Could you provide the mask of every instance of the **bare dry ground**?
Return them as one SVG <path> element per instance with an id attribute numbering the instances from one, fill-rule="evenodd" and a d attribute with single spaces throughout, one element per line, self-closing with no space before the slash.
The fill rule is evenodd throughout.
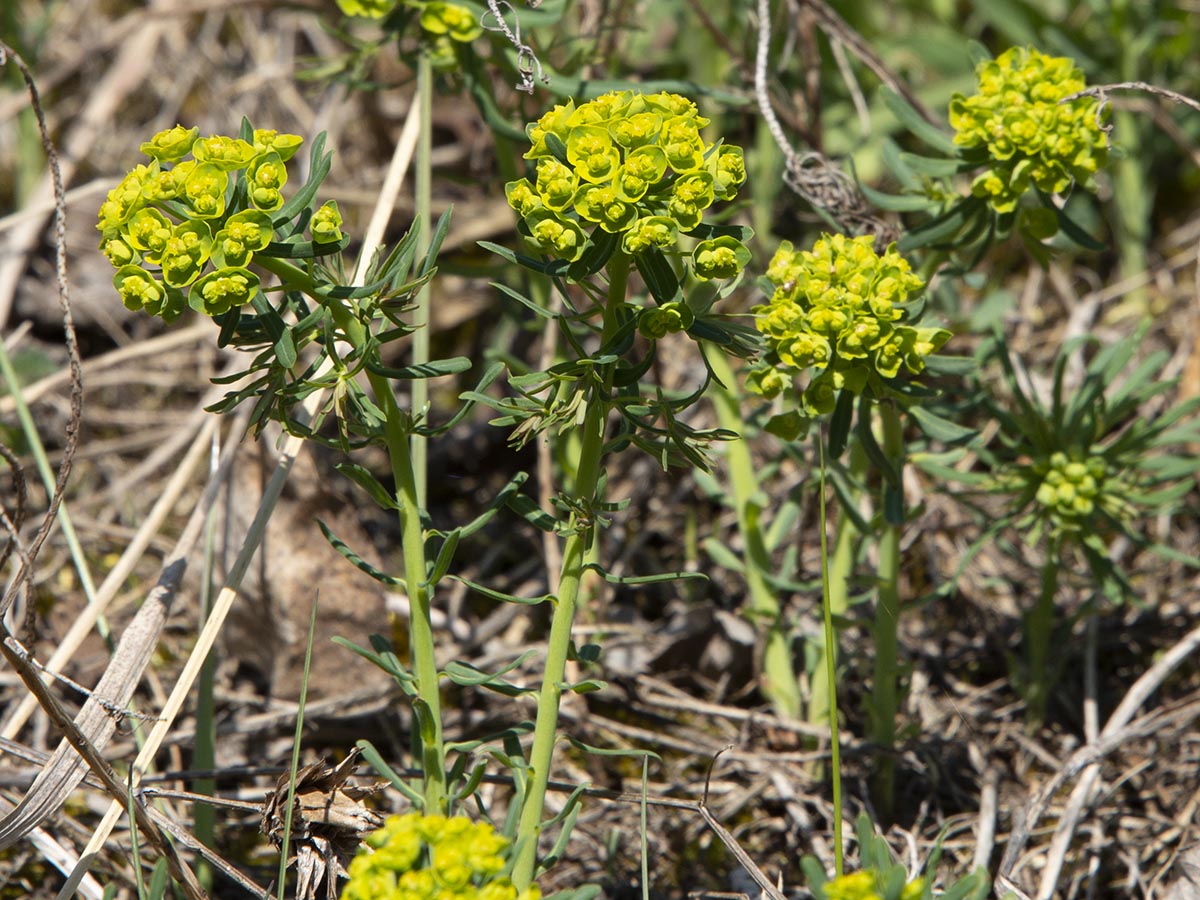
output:
<path id="1" fill-rule="evenodd" d="M 186 318 L 171 328 L 121 308 L 92 226 L 103 195 L 135 161 L 139 142 L 179 121 L 213 134 L 234 132 L 241 120 L 310 137 L 325 130 L 336 157 L 326 189 L 356 233 L 369 216 L 409 108 L 409 75 L 384 54 L 370 71 L 379 91 L 298 78 L 314 58 L 334 59 L 346 50 L 321 24 L 337 15 L 332 3 L 152 2 L 146 9 L 100 0 L 50 4 L 18 3 L 22 15 L 45 18 L 36 52 L 26 54 L 36 76 L 68 187 L 67 245 L 72 304 L 84 362 L 84 411 L 66 506 L 104 606 L 105 633 L 121 636 L 179 544 L 217 453 L 240 434 L 201 410 L 217 396 L 208 379 L 231 366 L 207 322 Z M 1161 897 L 1190 868 L 1177 862 L 1197 841 L 1200 675 L 1194 658 L 1200 582 L 1185 566 L 1121 547 L 1144 601 L 1086 623 L 1087 580 L 1069 578 L 1063 608 L 1074 617 L 1059 645 L 1063 670 L 1045 726 L 1030 733 L 1007 673 L 1041 560 L 1017 541 L 1011 554 L 978 556 L 953 595 L 909 612 L 901 625 L 906 675 L 899 814 L 887 837 L 914 868 L 942 835 L 945 873 L 1007 862 L 1013 885 L 1033 896 L 1045 871 L 1061 866 L 1055 897 Z M 587 745 L 653 750 L 649 794 L 695 802 L 701 795 L 757 865 L 801 897 L 800 856 L 831 858 L 827 741 L 770 714 L 755 685 L 755 632 L 738 613 L 745 591 L 739 576 L 713 566 L 695 545 L 708 535 L 737 547 L 734 516 L 688 478 L 632 456 L 610 483 L 610 495 L 629 498 L 603 548 L 617 573 L 704 569 L 711 578 L 703 587 L 597 588 L 579 630 L 603 643 L 606 690 L 567 702 L 566 728 Z M 260 803 L 290 754 L 310 610 L 319 597 L 303 761 L 341 757 L 358 739 L 370 739 L 397 768 L 407 764 L 409 715 L 392 680 L 329 638 L 400 634 L 405 602 L 361 575 L 328 546 L 314 522 L 318 518 L 377 565 L 395 564 L 395 524 L 333 474 L 331 454 L 310 447 L 299 457 L 218 642 L 215 682 L 219 795 Z M 55 282 L 49 186 L 42 172 L 18 169 L 30 136 L 26 94 L 11 80 L 0 94 L 0 242 L 0 322 L 52 466 L 60 462 L 70 407 Z M 434 208 L 455 205 L 444 276 L 436 284 L 434 342 L 447 354 L 480 355 L 503 342 L 519 358 L 543 352 L 537 336 L 499 313 L 499 296 L 485 281 L 498 271 L 473 242 L 515 238 L 490 137 L 474 107 L 456 94 L 436 103 Z M 1016 284 L 1013 345 L 1037 370 L 1072 333 L 1121 336 L 1135 326 L 1126 295 L 1144 288 L 1154 318 L 1146 345 L 1171 351 L 1166 377 L 1181 376 L 1181 396 L 1200 393 L 1196 265 L 1200 220 L 1193 215 L 1156 239 L 1151 270 L 1140 283 L 1102 283 L 1094 273 L 1057 264 Z M 595 880 L 616 898 L 638 891 L 640 766 L 563 752 L 555 778 L 568 787 L 587 782 L 610 793 L 591 798 L 545 891 Z M 68 640 L 87 598 L 60 528 L 41 552 L 30 592 L 9 617 L 42 662 L 60 652 L 64 675 L 93 686 L 111 657 L 98 628 Z M 647 834 L 652 892 L 669 898 L 700 890 L 756 892 L 743 871 L 695 808 L 654 805 Z M 503 433 L 480 416 L 433 447 L 430 506 L 435 522 L 460 523 L 515 472 L 535 466 L 532 451 L 510 452 Z M 461 586 L 439 597 L 441 657 L 494 665 L 540 645 L 543 612 L 482 602 Z M 951 577 L 977 526 L 944 487 L 910 471 L 909 500 L 924 505 L 905 533 L 905 597 L 913 598 Z M 15 804 L 60 737 L 10 667 L 0 673 L 0 795 Z M 197 641 L 205 539 L 192 538 L 187 567 L 135 703 L 152 726 Z M 218 581 L 235 557 L 278 458 L 276 435 L 242 443 L 218 497 L 211 541 Z M 547 591 L 547 563 L 539 536 L 507 522 L 480 533 L 460 555 L 463 576 L 516 594 Z M 845 632 L 844 759 L 851 812 L 863 808 L 871 757 L 862 738 L 861 691 L 871 669 L 868 629 Z M 265 886 L 276 865 L 251 809 L 217 809 L 217 851 Z M 0 855 L 0 897 L 53 896 L 63 880 L 44 859 L 45 844 L 26 840 Z M 450 737 L 478 736 L 532 714 L 525 704 L 461 691 L 452 695 Z M 109 801 L 100 789 L 86 786 L 44 824 L 45 834 L 77 856 Z M 188 788 L 172 775 L 192 768 L 196 708 L 191 694 L 156 757 L 155 787 Z M 9 395 L 0 398 L 0 430 L 29 473 L 31 534 L 48 503 Z M 93 870 L 97 883 L 132 893 L 130 830 L 122 821 Z M 1186 554 L 1200 549 L 1200 526 L 1191 514 L 1150 524 L 1154 534 Z M 808 504 L 798 534 L 803 577 L 820 576 L 814 505 Z M 122 772 L 137 753 L 133 720 L 124 719 L 103 754 Z M 819 591 L 787 598 L 802 631 L 818 628 Z M 811 471 L 787 461 L 773 481 L 779 496 L 803 487 Z M 193 803 L 162 799 L 165 816 L 190 829 Z M 409 226 L 408 187 L 388 229 L 394 240 Z M 506 803 L 502 782 L 481 791 L 494 814 Z M 686 379 L 698 360 L 684 352 L 668 378 Z M 468 381 L 434 389 L 444 410 Z M 370 801 L 381 811 L 401 808 L 402 800 L 387 791 Z M 60 684 L 53 691 L 71 711 L 82 701 Z M 218 877 L 216 896 L 246 895 Z M 765 461 L 778 449 L 765 438 L 755 449 Z M 1146 692 L 1121 705 L 1147 671 Z M 1180 659 L 1162 679 L 1151 667 Z M 781 189 L 778 209 L 798 203 Z M 1172 896 L 1200 897 L 1198 885 Z"/>

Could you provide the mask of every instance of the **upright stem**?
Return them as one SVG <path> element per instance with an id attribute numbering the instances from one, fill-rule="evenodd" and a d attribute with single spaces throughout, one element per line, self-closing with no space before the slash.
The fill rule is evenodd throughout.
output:
<path id="1" fill-rule="evenodd" d="M 426 814 L 444 814 L 448 810 L 444 743 L 442 732 L 438 675 L 431 618 L 431 601 L 426 580 L 426 564 L 420 502 L 408 425 L 398 406 L 391 384 L 385 377 L 368 372 L 368 380 L 385 417 L 384 435 L 394 480 L 401 527 L 405 583 L 410 605 L 409 627 L 416 695 L 415 703 L 425 706 L 419 720 L 426 720 L 427 729 L 421 740 L 424 802 Z M 336 324 L 351 345 L 361 348 L 366 344 L 366 327 L 340 301 L 328 301 L 328 307 Z M 263 257 L 255 261 L 292 288 L 311 291 L 312 281 L 303 270 L 279 259 Z"/>
<path id="2" fill-rule="evenodd" d="M 417 257 L 423 260 L 431 243 L 431 181 L 432 91 L 433 75 L 430 61 L 424 53 L 418 56 L 416 101 L 419 105 L 420 122 L 414 183 L 416 224 L 418 228 Z M 428 363 L 430 356 L 430 286 L 427 282 L 417 293 L 412 349 L 414 366 Z M 410 434 L 416 492 L 419 508 L 424 508 L 426 500 L 427 454 L 427 438 L 420 434 Z M 412 412 L 418 416 L 426 409 L 428 402 L 428 380 L 419 378 L 410 383 Z"/>
<path id="3" fill-rule="evenodd" d="M 431 600 L 425 576 L 426 564 L 420 506 L 408 431 L 388 381 L 381 376 L 370 374 L 369 379 L 385 414 L 385 436 L 395 482 L 401 527 L 405 582 L 410 606 L 410 639 L 417 700 L 424 703 L 428 714 L 427 730 L 421 740 L 425 809 L 426 814 L 446 814 L 447 802 L 445 756 L 440 706 L 439 683 L 431 616 Z"/>
<path id="4" fill-rule="evenodd" d="M 778 596 L 767 580 L 771 565 L 760 525 L 759 510 L 753 499 L 759 487 L 749 447 L 744 439 L 726 443 L 725 449 L 739 530 L 745 547 L 743 561 L 749 597 L 749 612 L 755 624 L 766 623 L 766 629 L 761 677 L 763 692 L 779 715 L 789 718 L 800 717 L 802 703 L 787 629 L 784 624 Z M 727 356 L 718 348 L 706 346 L 704 352 L 714 375 L 726 387 L 716 386 L 713 396 L 719 423 L 724 428 L 735 431 L 744 426 L 734 388 L 734 373 Z"/>
<path id="5" fill-rule="evenodd" d="M 564 547 L 558 595 L 555 600 L 529 761 L 528 783 L 519 821 L 511 880 L 519 892 L 529 887 L 535 877 L 538 841 L 541 833 L 544 802 L 557 734 L 557 724 L 573 622 L 589 548 L 594 538 L 595 526 L 573 514 L 571 522 L 572 529 Z M 602 470 L 605 428 L 610 404 L 611 376 L 606 376 L 602 384 L 593 383 L 583 422 L 574 492 L 576 498 L 589 506 L 594 499 Z M 610 283 L 601 339 L 602 346 L 612 336 L 618 324 L 617 312 L 624 302 L 629 268 L 629 258 L 618 251 L 608 263 Z"/>
<path id="6" fill-rule="evenodd" d="M 849 608 L 849 582 L 853 569 L 855 544 L 860 534 L 853 521 L 847 514 L 839 516 L 837 538 L 828 565 L 828 583 L 824 591 L 827 606 L 832 618 L 845 616 Z M 838 649 L 838 633 L 836 627 L 832 631 L 832 638 L 827 634 L 819 650 L 818 659 L 812 669 L 811 679 L 812 687 L 807 719 L 812 724 L 823 725 L 836 720 L 835 678 Z M 866 466 L 866 454 L 857 442 L 851 446 L 850 470 L 851 481 L 860 481 Z"/>
<path id="7" fill-rule="evenodd" d="M 1031 727 L 1036 727 L 1043 722 L 1048 701 L 1050 676 L 1049 671 L 1050 646 L 1054 623 L 1054 608 L 1062 543 L 1061 538 L 1053 537 L 1047 543 L 1045 559 L 1041 571 L 1039 596 L 1035 606 L 1024 615 L 1024 639 L 1027 650 L 1028 666 L 1026 697 L 1026 722 Z"/>
<path id="8" fill-rule="evenodd" d="M 823 437 L 818 434 L 818 448 L 820 453 L 819 518 L 823 598 L 823 627 L 825 646 L 824 658 L 830 733 L 832 802 L 834 810 L 833 836 L 835 865 L 835 876 L 843 875 L 844 859 L 842 828 L 843 815 L 841 789 L 840 744 L 837 710 L 836 675 L 836 659 L 837 635 L 833 621 L 833 606 L 834 596 L 831 590 L 831 567 L 828 556 L 826 518 L 826 466 Z M 842 534 L 847 532 L 844 522 Z M 844 585 L 841 591 L 844 598 L 845 590 Z M 839 546 L 842 539 L 839 534 Z"/>
<path id="9" fill-rule="evenodd" d="M 873 637 L 875 654 L 870 731 L 870 738 L 877 748 L 876 762 L 872 780 L 873 796 L 882 818 L 890 819 L 894 809 L 895 781 L 895 759 L 893 754 L 897 705 L 899 592 L 898 581 L 900 556 L 899 549 L 901 524 L 887 521 L 885 515 L 879 545 L 877 575 L 877 598 Z M 904 451 L 901 421 L 896 407 L 890 401 L 879 404 L 883 436 L 883 451 L 899 477 L 901 473 Z M 885 503 L 881 501 L 880 510 L 885 509 Z"/>

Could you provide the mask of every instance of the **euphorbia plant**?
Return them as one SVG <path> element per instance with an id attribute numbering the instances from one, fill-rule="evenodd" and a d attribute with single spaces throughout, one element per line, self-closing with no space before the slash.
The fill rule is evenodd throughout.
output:
<path id="1" fill-rule="evenodd" d="M 448 222 L 441 222 L 427 257 L 416 264 L 415 234 L 409 233 L 387 259 L 370 269 L 363 285 L 346 285 L 339 254 L 348 242 L 336 204 L 317 205 L 316 195 L 331 165 L 321 135 L 312 144 L 309 180 L 286 199 L 287 163 L 302 142 L 298 136 L 257 129 L 244 122 L 239 136 L 198 137 L 197 130 L 175 126 L 141 145 L 152 161 L 131 171 L 107 197 L 100 211 L 101 248 L 118 269 L 113 282 L 125 305 L 173 321 L 188 308 L 212 318 L 219 329 L 218 341 L 255 354 L 247 370 L 222 380 L 240 386 L 211 410 L 222 413 L 245 401 L 253 402 L 252 426 L 256 431 L 273 419 L 290 431 L 349 451 L 372 443 L 387 450 L 395 486 L 390 491 L 363 468 L 347 461 L 340 467 L 378 503 L 399 513 L 405 569 L 401 578 L 378 572 L 334 538 L 335 546 L 364 571 L 409 593 L 412 672 L 391 657 L 391 669 L 411 699 L 416 723 L 414 739 L 423 774 L 422 790 L 412 796 L 428 813 L 445 813 L 449 802 L 430 605 L 432 594 L 457 545 L 457 534 L 426 533 L 416 491 L 409 440 L 428 426 L 399 407 L 392 382 L 452 373 L 468 367 L 465 359 L 435 361 L 411 368 L 395 368 L 382 361 L 382 347 L 414 331 L 402 318 L 418 288 L 432 276 L 434 256 Z M 297 417 L 298 404 L 318 390 L 327 393 L 312 422 Z M 331 437 L 321 427 L 331 418 L 337 426 Z"/>
<path id="2" fill-rule="evenodd" d="M 892 245 L 879 254 L 872 236 L 822 235 L 811 251 L 795 250 L 788 241 L 781 245 L 767 269 L 767 283 L 773 288 L 768 302 L 756 308 L 757 326 L 769 345 L 765 364 L 751 371 L 749 386 L 768 398 L 786 394 L 790 408 L 777 415 L 771 427 L 779 435 L 795 439 L 815 417 L 830 416 L 828 443 L 831 458 L 842 455 L 857 413 L 856 439 L 881 476 L 880 525 L 874 641 L 874 673 L 870 711 L 870 736 L 882 749 L 876 767 L 877 802 L 887 811 L 892 800 L 894 763 L 889 752 L 894 742 L 897 704 L 899 591 L 899 541 L 905 515 L 901 476 L 905 459 L 901 412 L 919 403 L 929 392 L 914 379 L 924 371 L 927 361 L 951 336 L 946 329 L 918 325 L 924 305 L 917 298 L 924 284 Z M 827 596 L 825 654 L 827 675 L 819 682 L 831 692 L 825 708 L 835 711 L 833 667 L 836 646 Z M 844 595 L 845 583 L 829 588 Z M 876 417 L 883 441 L 875 437 Z M 836 742 L 836 715 L 830 725 Z"/>
<path id="3" fill-rule="evenodd" d="M 647 382 L 660 342 L 674 336 L 712 342 L 733 353 L 749 354 L 752 335 L 712 310 L 717 300 L 729 292 L 749 258 L 746 228 L 705 224 L 705 213 L 715 201 L 732 199 L 745 178 L 741 148 L 704 141 L 699 130 L 708 123 L 691 100 L 675 94 L 616 91 L 584 103 L 557 106 L 528 128 L 533 176 L 512 181 L 505 190 L 539 259 L 491 245 L 497 252 L 552 279 L 561 294 L 566 311 L 553 314 L 506 287 L 504 291 L 560 326 L 568 357 L 548 370 L 510 378 L 515 398 L 491 402 L 518 444 L 540 433 L 577 429 L 576 456 L 565 465 L 572 474 L 557 500 L 558 519 L 532 518 L 564 537 L 564 549 L 547 648 L 512 875 L 516 888 L 525 889 L 537 873 L 537 839 L 542 830 L 543 801 L 558 733 L 558 716 L 567 660 L 572 655 L 571 629 L 585 572 L 601 566 L 589 560 L 599 529 L 620 506 L 605 495 L 606 471 L 609 457 L 633 444 L 653 455 L 665 466 L 676 462 L 706 468 L 705 444 L 732 436 L 719 430 L 696 431 L 679 416 L 703 395 L 708 380 L 679 395 Z M 635 268 L 645 284 L 645 294 L 633 289 L 630 276 Z"/>

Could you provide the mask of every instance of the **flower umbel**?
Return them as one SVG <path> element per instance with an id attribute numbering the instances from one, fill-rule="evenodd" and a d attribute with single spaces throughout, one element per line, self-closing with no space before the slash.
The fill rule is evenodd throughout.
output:
<path id="1" fill-rule="evenodd" d="M 506 195 L 535 242 L 547 253 L 570 260 L 581 255 L 585 247 L 557 240 L 561 229 L 620 234 L 622 251 L 633 256 L 673 247 L 679 235 L 694 231 L 715 199 L 732 200 L 746 178 L 741 148 L 705 142 L 699 131 L 709 123 L 686 97 L 668 93 L 648 94 L 632 91 L 613 91 L 577 106 L 574 101 L 555 107 L 526 128 L 532 146 L 524 158 L 537 161 L 536 181 L 524 178 L 506 185 Z M 694 257 L 696 274 L 702 278 L 728 279 L 739 274 L 748 257 L 739 241 L 723 238 L 719 246 L 708 241 L 702 257 Z M 545 227 L 548 218 L 559 222 L 560 230 Z"/>
<path id="2" fill-rule="evenodd" d="M 252 301 L 260 281 L 244 268 L 275 239 L 275 226 L 269 214 L 284 204 L 280 189 L 287 180 L 286 163 L 302 142 L 302 137 L 269 130 L 253 131 L 253 141 L 218 134 L 198 139 L 196 130 L 177 125 L 153 136 L 140 147 L 153 161 L 130 171 L 101 205 L 97 228 L 102 234 L 100 247 L 119 273 L 115 283 L 125 305 L 172 321 L 187 305 L 208 315 L 220 315 Z M 341 241 L 340 217 L 333 205 L 312 215 L 313 237 L 328 242 Z M 219 278 L 204 274 L 210 266 L 223 272 Z"/>
<path id="3" fill-rule="evenodd" d="M 1045 194 L 1060 194 L 1076 182 L 1086 185 L 1107 159 L 1107 138 L 1101 128 L 1097 99 L 1086 96 L 1061 104 L 1061 99 L 1086 88 L 1082 72 L 1069 58 L 1051 57 L 1031 48 L 1015 47 L 976 68 L 979 92 L 969 97 L 955 93 L 950 105 L 950 123 L 956 132 L 955 143 L 969 150 L 976 148 L 986 153 L 989 167 L 973 181 L 972 193 L 983 198 L 999 213 L 1013 212 L 1021 195 L 1034 186 Z"/>
<path id="4" fill-rule="evenodd" d="M 805 391 L 805 405 L 810 414 L 829 411 L 837 391 L 847 388 L 858 394 L 872 379 L 895 379 L 902 368 L 915 375 L 923 370 L 926 357 L 941 347 L 951 334 L 940 328 L 918 328 L 907 324 L 910 303 L 925 284 L 892 245 L 881 256 L 875 252 L 871 236 L 822 235 L 810 251 L 796 251 L 789 241 L 782 243 L 769 265 L 767 277 L 776 288 L 768 303 L 755 308 L 758 329 L 765 337 L 773 356 L 784 369 L 794 373 L 807 368 L 822 370 Z"/>
<path id="5" fill-rule="evenodd" d="M 366 838 L 367 849 L 361 850 L 349 866 L 350 879 L 341 893 L 342 900 L 540 900 L 540 891 L 535 885 L 520 893 L 503 874 L 509 842 L 486 823 L 475 823 L 465 817 L 423 816 L 417 813 L 388 817 L 383 827 Z"/>

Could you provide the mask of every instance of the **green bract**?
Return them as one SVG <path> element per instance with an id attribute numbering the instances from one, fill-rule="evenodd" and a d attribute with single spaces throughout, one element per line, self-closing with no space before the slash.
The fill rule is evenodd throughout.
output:
<path id="1" fill-rule="evenodd" d="M 518 214 L 522 218 L 528 218 L 531 214 L 542 206 L 542 202 L 539 196 L 527 179 L 523 178 L 517 181 L 506 183 L 505 188 L 506 198 L 509 204 Z"/>
<path id="2" fill-rule="evenodd" d="M 148 203 L 154 204 L 178 198 L 183 191 L 186 180 L 196 165 L 194 159 L 185 162 L 181 162 L 170 169 L 159 170 L 143 182 L 141 190 L 142 199 Z"/>
<path id="3" fill-rule="evenodd" d="M 308 229 L 316 242 L 333 242 L 340 241 L 343 235 L 341 228 L 343 220 L 337 205 L 336 201 L 327 201 L 314 213 Z"/>
<path id="4" fill-rule="evenodd" d="M 248 190 L 250 201 L 259 210 L 274 211 L 282 207 L 284 199 L 280 190 L 287 180 L 287 170 L 279 153 L 273 151 L 254 158 L 247 170 Z"/>
<path id="5" fill-rule="evenodd" d="M 125 233 L 127 243 L 141 252 L 148 262 L 158 263 L 168 240 L 171 236 L 173 225 L 163 214 L 152 208 L 142 208 L 132 215 L 128 223 Z"/>
<path id="6" fill-rule="evenodd" d="M 564 231 L 577 231 L 566 223 L 621 235 L 621 251 L 634 256 L 675 245 L 678 234 L 691 232 L 700 225 L 705 211 L 717 199 L 732 200 L 746 177 L 741 148 L 724 145 L 718 148 L 704 141 L 699 130 L 709 123 L 688 99 L 672 93 L 643 94 L 633 91 L 614 91 L 578 105 L 572 100 L 554 107 L 526 128 L 531 145 L 524 158 L 536 161 L 536 180 L 522 179 L 506 184 L 506 197 L 532 234 L 536 226 L 544 235 L 537 240 L 545 248 L 551 244 L 547 221 L 557 220 Z M 731 237 L 718 245 L 707 245 L 697 273 L 701 278 L 725 278 L 737 274 L 749 255 L 733 247 Z"/>
<path id="7" fill-rule="evenodd" d="M 191 149 L 194 157 L 199 163 L 208 163 L 226 172 L 244 168 L 256 155 L 254 147 L 246 141 L 221 135 L 213 135 L 206 138 L 197 140 Z"/>
<path id="8" fill-rule="evenodd" d="M 235 306 L 239 307 L 250 302 L 258 290 L 259 284 L 258 276 L 246 269 L 230 267 L 218 269 L 206 275 L 192 285 L 188 297 L 188 303 L 191 308 L 206 315 L 215 316 L 227 312 Z"/>
<path id="9" fill-rule="evenodd" d="M 141 144 L 141 152 L 159 161 L 175 161 L 181 159 L 191 151 L 198 135 L 199 128 L 195 127 L 187 129 L 177 124 L 173 128 L 162 131 L 153 136 L 150 141 Z"/>
<path id="10" fill-rule="evenodd" d="M 163 278 L 166 283 L 174 287 L 184 287 L 198 278 L 205 263 L 210 257 L 212 245 L 211 230 L 204 221 L 189 221 L 175 227 L 163 250 L 161 261 Z"/>
<path id="11" fill-rule="evenodd" d="M 540 159 L 537 168 L 537 178 L 536 189 L 538 198 L 548 209 L 559 212 L 571 205 L 579 185 L 579 178 L 571 168 L 552 158 Z"/>
<path id="12" fill-rule="evenodd" d="M 683 302 L 673 302 L 660 307 L 648 308 L 641 311 L 638 320 L 638 330 L 645 337 L 652 340 L 661 339 L 668 334 L 677 333 L 690 327 L 695 322 L 695 313 Z"/>
<path id="13" fill-rule="evenodd" d="M 382 18 L 396 6 L 397 0 L 337 0 L 337 4 L 344 14 L 351 16 L 361 16 L 369 18 Z"/>
<path id="14" fill-rule="evenodd" d="M 210 219 L 219 217 L 225 213 L 225 194 L 228 183 L 228 172 L 212 163 L 202 163 L 195 166 L 188 176 L 184 185 L 184 192 L 193 213 L 197 218 Z"/>
<path id="15" fill-rule="evenodd" d="M 142 193 L 144 184 L 157 175 L 157 162 L 152 166 L 140 165 L 126 175 L 119 184 L 109 192 L 99 211 L 99 220 L 97 227 L 106 238 L 115 236 L 136 210 L 144 204 Z"/>
<path id="16" fill-rule="evenodd" d="M 1107 159 L 1107 137 L 1101 129 L 1098 100 L 1084 96 L 1063 104 L 1059 100 L 1086 88 L 1082 73 L 1069 58 L 1051 57 L 1031 48 L 1016 47 L 977 67 L 978 93 L 970 97 L 955 93 L 950 105 L 950 123 L 956 132 L 954 142 L 964 148 L 985 150 L 990 167 L 975 179 L 971 193 L 984 198 L 1000 213 L 1012 212 L 1020 196 L 1032 186 L 1047 194 L 1063 193 L 1074 182 L 1086 184 Z"/>
<path id="17" fill-rule="evenodd" d="M 131 310 L 150 308 L 152 315 L 156 315 L 166 297 L 166 287 L 146 271 L 135 265 L 127 265 L 118 269 L 113 279 L 113 285 L 117 290 L 125 307 Z"/>
<path id="18" fill-rule="evenodd" d="M 582 254 L 586 246 L 586 237 L 577 222 L 567 219 L 559 219 L 548 211 L 533 214 L 526 222 L 532 238 L 538 246 L 556 256 L 571 261 L 578 259 Z"/>
<path id="19" fill-rule="evenodd" d="M 871 378 L 894 379 L 903 368 L 914 374 L 923 371 L 925 358 L 943 345 L 951 333 L 939 328 L 916 328 L 903 323 L 908 314 L 906 306 L 925 285 L 891 245 L 881 256 L 876 253 L 872 236 L 849 237 L 838 235 L 821 237 L 810 251 L 795 251 L 789 241 L 782 243 L 768 267 L 767 278 L 776 288 L 768 304 L 756 307 L 757 325 L 779 365 L 794 372 L 811 367 L 824 370 L 805 392 L 806 405 L 816 413 L 830 408 L 835 393 L 847 388 L 858 394 Z M 717 254 L 721 239 L 701 243 L 696 252 L 696 268 L 700 275 L 702 247 L 707 260 L 727 260 L 728 254 Z M 775 392 L 779 381 L 761 376 L 752 383 Z"/>
<path id="20" fill-rule="evenodd" d="M 212 257 L 215 266 L 219 268 L 230 267 L 242 267 L 248 264 L 255 251 L 265 248 L 273 237 L 273 225 L 268 215 L 256 210 L 247 210 L 229 217 L 226 221 L 225 227 L 213 237 Z"/>
<path id="21" fill-rule="evenodd" d="M 281 133 L 274 130 L 260 129 L 255 129 L 253 133 L 253 147 L 255 155 L 261 155 L 271 152 L 277 153 L 284 162 L 290 160 L 303 142 L 303 138 L 295 134 Z"/>
<path id="22" fill-rule="evenodd" d="M 362 851 L 349 864 L 349 880 L 341 895 L 342 900 L 377 900 L 391 898 L 406 900 L 540 900 L 540 890 L 535 885 L 519 893 L 508 877 L 503 874 L 509 842 L 486 823 L 474 823 L 465 817 L 423 816 L 417 813 L 389 817 L 382 828 L 368 836 L 364 841 L 374 852 Z"/>
<path id="23" fill-rule="evenodd" d="M 482 27 L 468 8 L 453 3 L 439 2 L 428 2 L 423 8 L 420 17 L 420 26 L 431 34 L 445 35 L 458 42 L 469 42 L 480 36 L 483 31 Z"/>
<path id="24" fill-rule="evenodd" d="M 123 239 L 118 237 L 113 237 L 102 242 L 101 249 L 112 265 L 117 268 L 140 261 L 140 254 Z"/>
<path id="25" fill-rule="evenodd" d="M 622 240 L 622 249 L 626 254 L 635 255 L 643 252 L 650 247 L 666 248 L 671 246 L 676 242 L 677 226 L 674 220 L 664 216 L 649 216 L 637 220 L 631 228 L 624 233 Z"/>
<path id="26" fill-rule="evenodd" d="M 751 253 L 741 242 L 730 236 L 722 236 L 717 238 L 700 242 L 693 251 L 693 268 L 696 276 L 704 280 L 715 279 L 725 279 L 736 277 L 750 261 Z"/>

